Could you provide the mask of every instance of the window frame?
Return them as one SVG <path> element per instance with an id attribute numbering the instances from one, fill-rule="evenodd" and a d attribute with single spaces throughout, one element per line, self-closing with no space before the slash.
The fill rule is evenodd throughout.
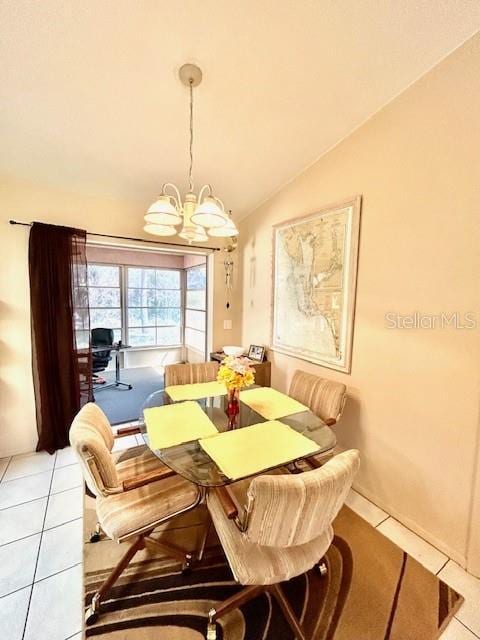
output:
<path id="1" fill-rule="evenodd" d="M 123 282 L 124 302 L 123 307 L 126 344 L 129 344 L 129 329 L 155 329 L 155 341 L 157 338 L 157 331 L 158 325 L 152 326 L 148 325 L 144 325 L 140 327 L 129 327 L 128 320 L 128 312 L 130 308 L 135 309 L 147 309 L 150 307 L 138 307 L 134 306 L 130 307 L 128 303 L 128 292 L 129 288 L 142 290 L 149 289 L 153 287 L 129 287 L 128 278 L 128 269 L 138 269 L 160 271 L 173 271 L 179 273 L 180 286 L 178 289 L 154 288 L 157 291 L 180 291 L 180 307 L 162 307 L 166 309 L 180 309 L 180 323 L 179 328 L 180 342 L 166 345 L 157 343 L 150 345 L 140 345 L 134 346 L 130 345 L 131 349 L 139 350 L 156 349 L 169 349 L 182 348 L 184 344 L 185 311 L 184 300 L 184 273 L 185 269 L 172 267 L 161 267 L 134 265 L 123 265 Z M 177 326 L 175 325 L 160 325 L 162 327 Z"/>
<path id="2" fill-rule="evenodd" d="M 199 350 L 195 346 L 187 344 L 185 334 L 187 329 L 204 334 L 204 347 L 202 351 L 205 355 L 205 359 L 207 355 L 208 339 L 208 265 L 206 260 L 205 263 L 197 265 L 193 265 L 184 269 L 185 275 L 185 285 L 184 289 L 185 293 L 184 314 L 184 333 L 183 340 L 185 349 L 192 349 L 198 352 Z M 205 289 L 188 289 L 188 272 L 194 269 L 198 269 L 201 268 L 205 269 Z M 200 309 L 187 306 L 187 291 L 205 291 L 205 301 L 204 308 Z M 187 311 L 196 311 L 204 313 L 205 321 L 205 327 L 204 331 L 187 325 Z"/>
<path id="3" fill-rule="evenodd" d="M 103 263 L 95 261 L 97 262 L 87 263 L 87 275 L 86 286 L 89 298 L 88 306 L 89 314 L 90 316 L 92 310 L 105 309 L 115 310 L 119 309 L 120 313 L 120 328 L 113 328 L 113 332 L 120 331 L 120 338 L 123 343 L 125 342 L 124 322 L 122 302 L 123 274 L 122 265 L 109 263 Z M 90 266 L 109 267 L 116 267 L 118 270 L 118 286 L 92 285 L 89 284 L 88 277 L 88 269 Z M 90 289 L 100 289 L 98 288 L 107 289 L 119 289 L 119 307 L 104 307 L 92 306 L 90 303 Z M 91 326 L 91 319 L 90 322 L 90 332 L 94 327 Z"/>
<path id="4" fill-rule="evenodd" d="M 89 312 L 93 309 L 116 309 L 120 308 L 121 328 L 113 331 L 120 331 L 122 343 L 129 346 L 131 350 L 166 349 L 176 349 L 184 347 L 185 308 L 184 303 L 184 273 L 185 269 L 172 267 L 155 267 L 114 263 L 105 263 L 96 261 L 89 263 L 89 266 L 94 266 L 115 267 L 119 269 L 119 287 L 113 286 L 108 287 L 99 285 L 94 285 L 90 288 L 107 288 L 115 289 L 119 288 L 120 294 L 120 307 L 93 307 L 89 302 Z M 180 291 L 180 307 L 166 307 L 164 308 L 180 309 L 180 342 L 166 345 L 161 344 L 143 345 L 133 346 L 129 344 L 129 329 L 146 328 L 158 328 L 144 325 L 143 327 L 129 327 L 128 320 L 128 268 L 176 271 L 180 276 L 180 289 L 158 289 L 161 291 L 165 290 Z M 91 289 L 89 288 L 87 275 L 87 290 Z M 148 308 L 146 307 L 130 307 L 133 308 Z M 175 325 L 161 325 L 164 326 L 177 326 Z"/>

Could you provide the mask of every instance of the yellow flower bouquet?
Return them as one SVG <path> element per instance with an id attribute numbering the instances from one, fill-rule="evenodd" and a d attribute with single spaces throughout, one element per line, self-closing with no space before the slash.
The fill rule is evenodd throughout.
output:
<path id="1" fill-rule="evenodd" d="M 247 358 L 228 356 L 222 362 L 218 372 L 217 381 L 224 383 L 228 391 L 226 411 L 228 418 L 228 428 L 233 429 L 237 427 L 236 418 L 240 410 L 239 403 L 239 395 L 240 389 L 254 384 L 255 378 L 255 371 Z"/>
<path id="2" fill-rule="evenodd" d="M 248 358 L 228 356 L 222 362 L 217 375 L 217 380 L 225 384 L 228 390 L 240 389 L 254 384 L 255 378 L 255 372 Z"/>

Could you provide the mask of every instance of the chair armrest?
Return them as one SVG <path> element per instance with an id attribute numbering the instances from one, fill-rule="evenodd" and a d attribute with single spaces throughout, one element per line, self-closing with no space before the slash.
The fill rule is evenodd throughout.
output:
<path id="1" fill-rule="evenodd" d="M 332 451 L 322 454 L 318 454 L 317 456 L 313 456 L 303 459 L 312 469 L 316 469 L 321 467 L 332 458 L 334 454 Z"/>
<path id="2" fill-rule="evenodd" d="M 324 421 L 327 426 L 332 426 L 337 423 L 335 418 L 326 418 Z"/>
<path id="3" fill-rule="evenodd" d="M 223 486 L 213 488 L 218 498 L 226 516 L 229 519 L 238 519 L 238 510 L 236 505 L 227 487 Z"/>
<path id="4" fill-rule="evenodd" d="M 128 427 L 119 428 L 115 435 L 115 439 L 127 436 L 136 434 L 140 434 L 141 432 L 140 428 L 137 426 L 130 426 Z"/>
<path id="5" fill-rule="evenodd" d="M 322 465 L 323 467 L 323 463 L 318 460 L 315 457 L 311 456 L 313 457 L 304 458 L 304 460 L 312 469 L 316 469 L 321 467 Z"/>
<path id="6" fill-rule="evenodd" d="M 123 487 L 123 491 L 127 491 L 138 488 L 145 485 L 176 475 L 174 471 L 166 467 L 160 469 L 136 476 L 130 479 L 124 480 L 122 484 Z"/>

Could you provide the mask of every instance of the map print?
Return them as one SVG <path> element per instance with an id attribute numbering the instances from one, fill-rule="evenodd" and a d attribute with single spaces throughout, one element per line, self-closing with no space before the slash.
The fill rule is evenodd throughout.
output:
<path id="1" fill-rule="evenodd" d="M 350 239 L 352 222 L 353 206 L 338 209 L 280 226 L 275 231 L 275 280 L 274 305 L 273 348 L 313 361 L 343 367 L 345 362 L 348 327 L 348 275 L 350 259 Z"/>

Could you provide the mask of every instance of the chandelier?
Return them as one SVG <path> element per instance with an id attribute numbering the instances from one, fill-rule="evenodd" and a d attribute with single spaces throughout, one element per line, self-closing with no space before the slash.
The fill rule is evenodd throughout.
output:
<path id="1" fill-rule="evenodd" d="M 165 183 L 158 198 L 149 208 L 144 217 L 145 221 L 144 231 L 159 236 L 173 236 L 177 234 L 190 243 L 208 241 L 208 236 L 215 237 L 233 237 L 238 235 L 238 231 L 229 213 L 226 212 L 223 202 L 215 196 L 210 183 L 202 186 L 197 196 L 194 192 L 193 171 L 193 88 L 199 85 L 202 79 L 202 71 L 198 66 L 191 64 L 184 64 L 179 71 L 180 81 L 189 88 L 190 101 L 189 180 L 189 189 L 183 201 L 178 188 L 172 183 Z"/>

